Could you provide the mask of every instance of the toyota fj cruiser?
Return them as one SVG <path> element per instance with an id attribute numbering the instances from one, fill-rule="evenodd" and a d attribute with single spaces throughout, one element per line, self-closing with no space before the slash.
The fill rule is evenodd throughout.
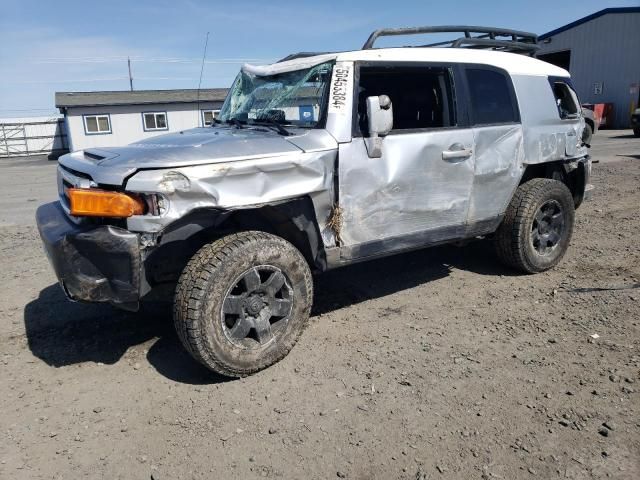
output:
<path id="1" fill-rule="evenodd" d="M 558 264 L 570 244 L 575 210 L 586 196 L 591 164 L 582 136 L 585 123 L 567 71 L 531 57 L 536 48 L 536 35 L 504 29 L 458 26 L 379 30 L 373 33 L 362 50 L 338 53 L 297 54 L 267 66 L 243 65 L 213 126 L 159 136 L 122 147 L 76 151 L 58 159 L 59 201 L 39 207 L 36 218 L 45 248 L 66 295 L 73 300 L 108 303 L 131 310 L 166 287 L 174 302 L 174 321 L 181 340 L 193 357 L 210 369 L 228 376 L 246 376 L 279 361 L 290 351 L 308 322 L 313 294 L 313 273 L 421 247 L 492 235 L 498 257 L 508 265 L 527 273 L 542 272 Z M 373 48 L 379 36 L 459 32 L 452 40 L 419 47 Z"/>

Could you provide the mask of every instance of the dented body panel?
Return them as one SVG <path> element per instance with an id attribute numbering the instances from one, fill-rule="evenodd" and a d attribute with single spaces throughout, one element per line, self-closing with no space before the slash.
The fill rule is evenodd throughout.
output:
<path id="1" fill-rule="evenodd" d="M 476 127 L 473 129 L 475 152 L 475 160 L 472 191 L 470 197 L 470 204 L 467 220 L 469 224 L 501 216 L 505 211 L 515 190 L 520 182 L 525 165 L 523 130 L 523 125 L 503 125 L 495 126 Z"/>
<path id="2" fill-rule="evenodd" d="M 518 99 L 523 128 L 524 142 L 524 154 L 523 163 L 528 164 L 536 164 L 586 156 L 588 152 L 587 146 L 580 145 L 580 135 L 585 125 L 584 118 L 580 116 L 574 119 L 561 120 L 556 113 L 555 99 L 549 85 L 548 77 L 542 76 L 534 76 L 514 75 L 512 78 Z"/>
<path id="3" fill-rule="evenodd" d="M 462 234 L 467 216 L 474 175 L 474 161 L 473 154 L 466 158 L 452 161 L 443 161 L 442 152 L 454 143 L 461 143 L 468 148 L 473 148 L 473 135 L 470 128 L 465 131 L 451 130 L 390 135 L 385 138 L 382 158 L 368 159 L 363 139 L 357 137 L 352 143 L 340 145 L 340 204 L 344 212 L 342 235 L 345 245 L 352 246 L 358 244 L 407 235 L 416 232 L 458 226 L 458 230 L 452 228 L 452 234 Z"/>
<path id="4" fill-rule="evenodd" d="M 127 178 L 137 171 L 162 168 L 188 166 L 244 160 L 261 159 L 297 153 L 303 150 L 294 143 L 264 128 L 239 129 L 225 126 L 218 128 L 199 128 L 154 137 L 125 146 L 79 151 L 61 157 L 60 164 L 89 175 L 98 184 L 123 185 Z M 316 144 L 322 144 L 320 139 Z"/>
<path id="5" fill-rule="evenodd" d="M 312 195 L 321 229 L 332 204 L 332 175 L 336 154 L 336 149 L 308 152 L 298 151 L 273 157 L 180 167 L 169 169 L 145 170 L 133 175 L 126 183 L 127 190 L 134 192 L 160 192 L 168 199 L 168 209 L 162 216 L 135 216 L 128 219 L 128 228 L 133 231 L 144 232 L 160 232 L 163 228 L 192 211 L 203 208 L 243 209 L 280 202 L 306 195 Z M 178 174 L 188 179 L 190 185 L 186 188 L 173 188 L 164 179 Z"/>

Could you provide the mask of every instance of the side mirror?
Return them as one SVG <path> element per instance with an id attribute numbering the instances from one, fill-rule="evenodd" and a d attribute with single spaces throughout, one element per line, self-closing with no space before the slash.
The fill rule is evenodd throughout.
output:
<path id="1" fill-rule="evenodd" d="M 393 128 L 393 112 L 391 100 L 387 95 L 381 95 L 379 96 L 371 96 L 366 99 L 369 136 L 365 138 L 365 145 L 370 158 L 380 158 L 382 154 L 382 137 L 386 136 Z"/>

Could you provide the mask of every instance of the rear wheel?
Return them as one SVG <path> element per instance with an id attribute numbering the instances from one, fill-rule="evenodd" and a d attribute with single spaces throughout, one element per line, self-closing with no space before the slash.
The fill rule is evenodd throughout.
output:
<path id="1" fill-rule="evenodd" d="M 312 277 L 306 260 L 294 246 L 282 238 L 262 232 L 243 232 L 225 237 L 202 248 L 190 261 L 182 274 L 177 287 L 174 308 L 174 322 L 181 341 L 194 358 L 210 369 L 225 376 L 238 377 L 249 375 L 275 363 L 287 355 L 308 323 L 312 299 Z"/>
<path id="2" fill-rule="evenodd" d="M 637 127 L 633 129 L 634 134 L 636 137 L 640 137 L 640 127 Z"/>
<path id="3" fill-rule="evenodd" d="M 519 186 L 508 208 L 503 221 L 496 233 L 494 240 L 498 257 L 507 265 L 528 273 L 542 272 L 555 266 L 563 257 L 570 243 L 574 221 L 574 203 L 571 193 L 564 183 L 557 180 L 536 178 Z"/>

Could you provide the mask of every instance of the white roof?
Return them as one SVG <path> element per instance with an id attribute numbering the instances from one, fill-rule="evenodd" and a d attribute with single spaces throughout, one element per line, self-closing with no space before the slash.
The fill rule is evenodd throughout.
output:
<path id="1" fill-rule="evenodd" d="M 332 60 L 341 61 L 438 62 L 479 64 L 492 66 L 503 69 L 513 75 L 558 76 L 566 77 L 570 76 L 569 72 L 552 64 L 521 54 L 466 48 L 427 48 L 413 47 L 411 48 L 390 48 L 361 50 L 320 55 L 295 59 L 270 65 L 261 66 L 243 65 L 243 71 L 259 76 L 271 75 L 306 68 Z"/>

